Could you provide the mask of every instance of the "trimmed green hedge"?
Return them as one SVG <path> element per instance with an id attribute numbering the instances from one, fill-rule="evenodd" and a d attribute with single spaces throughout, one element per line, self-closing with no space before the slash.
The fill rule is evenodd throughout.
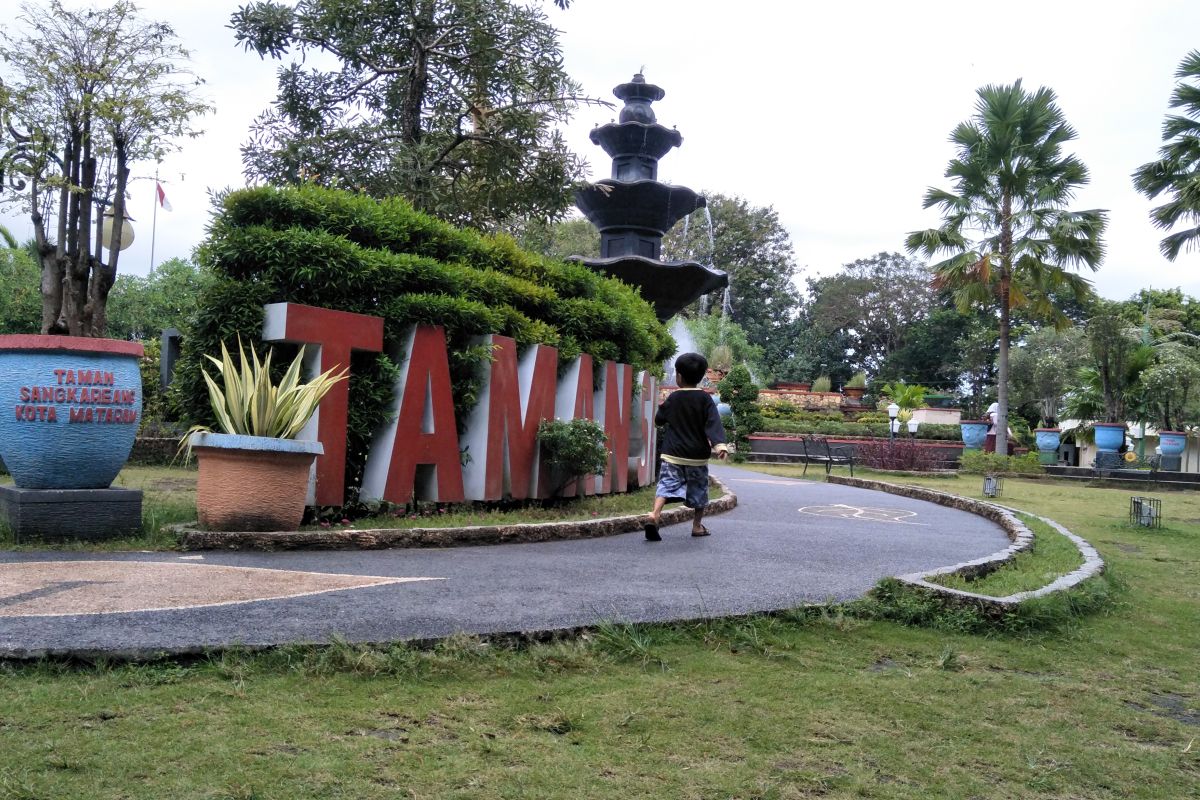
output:
<path id="1" fill-rule="evenodd" d="M 182 413 L 193 422 L 213 422 L 200 372 L 203 353 L 219 353 L 221 341 L 232 347 L 238 335 L 259 348 L 264 303 L 294 302 L 385 318 L 385 349 L 398 344 L 412 324 L 436 324 L 446 328 L 456 409 L 460 422 L 477 400 L 481 362 L 489 356 L 485 348 L 469 345 L 472 337 L 493 333 L 512 337 L 520 347 L 541 343 L 558 348 L 562 366 L 584 352 L 601 361 L 611 359 L 657 373 L 675 349 L 670 334 L 634 289 L 574 263 L 555 261 L 522 250 L 509 238 L 458 229 L 413 209 L 402 198 L 380 201 L 342 191 L 309 186 L 297 188 L 260 187 L 237 191 L 225 196 L 196 258 L 217 277 L 201 298 L 197 319 L 184 333 L 184 350 L 173 385 L 173 398 Z M 371 435 L 384 421 L 391 399 L 396 366 L 383 355 L 356 353 L 352 361 L 347 486 L 358 487 Z"/>
<path id="2" fill-rule="evenodd" d="M 888 438 L 888 423 L 865 424 L 856 422 L 818 422 L 800 421 L 763 416 L 761 433 L 818 434 L 825 435 Z M 918 430 L 918 437 L 927 440 L 961 441 L 960 426 L 941 424 L 921 424 Z M 906 428 L 902 435 L 908 437 Z"/>

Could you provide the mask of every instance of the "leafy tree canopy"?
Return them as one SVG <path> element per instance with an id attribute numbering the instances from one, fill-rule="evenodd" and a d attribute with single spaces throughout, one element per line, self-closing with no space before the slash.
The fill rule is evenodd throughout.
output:
<path id="1" fill-rule="evenodd" d="M 1165 231 L 1175 231 L 1161 239 L 1160 248 L 1165 257 L 1174 261 L 1183 250 L 1192 251 L 1200 245 L 1200 154 L 1200 50 L 1193 50 L 1182 61 L 1176 73 L 1178 83 L 1171 97 L 1169 107 L 1182 113 L 1168 115 L 1163 123 L 1162 138 L 1164 143 L 1159 150 L 1159 158 L 1140 167 L 1132 174 L 1136 189 L 1153 201 L 1164 195 L 1167 201 L 1151 210 L 1151 218 L 1155 225 Z"/>
<path id="2" fill-rule="evenodd" d="M 997 426 L 1004 431 L 1008 413 L 1008 361 L 1013 308 L 1028 307 L 1033 314 L 1064 324 L 1068 321 L 1053 300 L 1067 291 L 1081 298 L 1091 294 L 1091 283 L 1071 269 L 1097 269 L 1103 255 L 1102 237 L 1107 215 L 1099 210 L 1073 211 L 1068 208 L 1076 189 L 1088 182 L 1088 170 L 1076 156 L 1062 154 L 1063 145 L 1077 137 L 1048 88 L 1027 92 L 1019 80 L 1009 86 L 985 86 L 979 90 L 975 116 L 957 126 L 950 136 L 958 151 L 944 175 L 952 181 L 952 189 L 930 188 L 923 206 L 939 208 L 943 218 L 941 227 L 911 233 L 905 243 L 910 252 L 946 257 L 934 265 L 938 285 L 951 291 L 962 310 L 976 305 L 995 310 L 999 319 L 998 404 Z M 1004 455 L 1003 436 L 997 449 Z"/>
<path id="3" fill-rule="evenodd" d="M 243 5 L 231 18 L 238 42 L 264 57 L 297 59 L 279 69 L 275 105 L 256 120 L 243 154 L 247 176 L 279 184 L 310 182 L 368 193 L 372 197 L 404 196 L 418 208 L 452 222 L 488 229 L 520 216 L 554 219 L 572 204 L 571 184 L 583 177 L 583 162 L 568 150 L 557 128 L 580 102 L 592 102 L 564 72 L 557 33 L 539 9 L 503 0 L 302 0 L 294 6 L 268 0 Z M 327 54 L 339 62 L 333 69 L 322 68 L 327 59 L 306 60 L 313 53 Z"/>
<path id="4" fill-rule="evenodd" d="M 663 258 L 669 260 L 693 260 L 710 264 L 730 274 L 730 289 L 728 306 L 720 293 L 701 300 L 697 314 L 727 314 L 743 328 L 750 343 L 763 349 L 765 369 L 774 374 L 790 357 L 787 333 L 801 306 L 801 296 L 795 282 L 797 269 L 792 241 L 773 207 L 755 207 L 742 197 L 712 194 L 707 196 L 707 215 L 699 213 L 676 225 L 663 240 Z M 711 240 L 706 218 L 712 221 Z"/>
<path id="5" fill-rule="evenodd" d="M 926 318 L 937 304 L 936 293 L 931 285 L 933 275 L 924 264 L 895 253 L 881 253 L 846 265 L 838 273 L 809 281 L 813 320 L 824 331 L 844 331 L 852 352 L 849 361 L 853 368 L 876 374 L 889 356 L 905 344 L 910 327 Z"/>
<path id="6" fill-rule="evenodd" d="M 127 275 L 118 277 L 109 301 L 109 335 L 115 338 L 136 339 L 154 339 L 166 328 L 184 329 L 196 312 L 201 295 L 212 278 L 211 274 L 182 259 L 171 259 L 161 264 L 144 277 Z"/>
<path id="7" fill-rule="evenodd" d="M 199 81 L 181 66 L 188 56 L 167 24 L 141 21 L 133 2 L 119 0 L 106 9 L 74 11 L 53 0 L 47 5 L 26 3 L 18 25 L 0 31 L 0 56 L 9 68 L 0 85 L 0 117 L 7 123 L 0 131 L 0 175 L 18 190 L 14 201 L 31 217 L 42 274 L 42 332 L 102 337 L 107 327 L 106 303 L 117 274 L 122 225 L 112 225 L 112 234 L 104 238 L 96 221 L 100 209 L 109 207 L 114 218 L 124 219 L 126 190 L 137 162 L 160 159 L 182 136 L 195 135 L 189 119 L 210 109 L 193 95 Z"/>

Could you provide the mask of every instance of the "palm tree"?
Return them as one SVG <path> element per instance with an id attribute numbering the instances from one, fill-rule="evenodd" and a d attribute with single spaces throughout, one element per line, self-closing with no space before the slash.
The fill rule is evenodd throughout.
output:
<path id="1" fill-rule="evenodd" d="M 1087 167 L 1072 155 L 1062 155 L 1062 145 L 1076 138 L 1076 132 L 1067 124 L 1051 90 L 1043 87 L 1033 94 L 1024 90 L 1019 79 L 1011 86 L 985 86 L 979 90 L 975 116 L 956 127 L 950 136 L 958 155 L 950 161 L 944 176 L 953 180 L 954 190 L 928 189 L 923 207 L 938 207 L 943 216 L 942 227 L 910 233 L 905 243 L 909 251 L 950 256 L 933 267 L 936 286 L 951 290 L 961 310 L 977 304 L 997 311 L 999 323 L 998 389 L 998 430 L 1007 430 L 1010 320 L 1012 308 L 1023 307 L 1064 327 L 1069 321 L 1055 305 L 1054 296 L 1069 292 L 1082 300 L 1091 295 L 1091 282 L 1069 270 L 1085 266 L 1095 271 L 1103 257 L 1102 234 L 1106 224 L 1105 212 L 1098 210 L 1073 212 L 1066 208 L 1076 189 L 1088 181 Z M 997 437 L 997 452 L 1006 454 L 1007 443 L 1004 436 Z"/>
<path id="2" fill-rule="evenodd" d="M 0 225 L 0 240 L 8 249 L 18 249 L 19 246 L 17 241 L 10 231 L 2 225 Z"/>
<path id="3" fill-rule="evenodd" d="M 1185 81 L 1200 81 L 1200 51 L 1192 51 L 1183 60 L 1176 72 L 1179 82 L 1171 97 L 1169 108 L 1181 108 L 1186 116 L 1168 115 L 1163 124 L 1163 146 L 1159 149 L 1160 159 L 1143 165 L 1133 173 L 1134 187 L 1152 200 L 1165 192 L 1172 199 L 1151 211 L 1151 219 L 1159 229 L 1169 230 L 1179 223 L 1196 226 L 1166 236 L 1159 245 L 1165 258 L 1173 261 L 1183 249 L 1194 249 L 1200 245 L 1200 87 Z"/>

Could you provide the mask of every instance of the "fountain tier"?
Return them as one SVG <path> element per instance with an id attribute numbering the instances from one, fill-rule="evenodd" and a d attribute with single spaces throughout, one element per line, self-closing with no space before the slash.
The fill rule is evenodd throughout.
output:
<path id="1" fill-rule="evenodd" d="M 662 236 L 678 221 L 705 205 L 705 199 L 686 187 L 665 185 L 657 180 L 658 159 L 682 142 L 682 135 L 657 123 L 651 103 L 666 95 L 660 87 L 646 83 L 641 74 L 614 89 L 614 94 L 625 103 L 618 122 L 595 128 L 589 137 L 612 158 L 612 177 L 576 191 L 576 205 L 601 233 L 601 259 L 577 259 L 590 268 L 634 285 L 646 300 L 654 304 L 658 317 L 664 321 L 703 295 L 729 285 L 727 274 L 694 261 L 660 261 Z"/>

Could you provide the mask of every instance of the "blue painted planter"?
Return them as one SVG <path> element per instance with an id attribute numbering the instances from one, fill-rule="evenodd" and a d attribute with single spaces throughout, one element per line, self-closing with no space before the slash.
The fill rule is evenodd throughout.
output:
<path id="1" fill-rule="evenodd" d="M 965 449 L 972 450 L 982 449 L 990 422 L 983 420 L 962 420 L 960 423 L 960 430 Z"/>
<path id="2" fill-rule="evenodd" d="M 1186 435 L 1184 432 L 1172 431 L 1159 431 L 1159 437 L 1160 441 L 1159 446 L 1162 455 L 1171 456 L 1177 456 L 1182 454 L 1186 446 Z"/>
<path id="3" fill-rule="evenodd" d="M 1095 441 L 1098 450 L 1103 453 L 1116 453 L 1124 441 L 1126 426 L 1122 423 L 1095 423 Z"/>
<path id="4" fill-rule="evenodd" d="M 1057 428 L 1039 428 L 1035 430 L 1035 437 L 1038 450 L 1043 452 L 1052 451 L 1057 452 L 1061 439 L 1061 429 Z"/>
<path id="5" fill-rule="evenodd" d="M 32 335 L 0 335 L 0 454 L 17 487 L 32 489 L 73 489 L 108 488 L 128 458 L 141 419 L 142 391 L 139 361 L 144 352 L 141 343 L 76 337 Z"/>

